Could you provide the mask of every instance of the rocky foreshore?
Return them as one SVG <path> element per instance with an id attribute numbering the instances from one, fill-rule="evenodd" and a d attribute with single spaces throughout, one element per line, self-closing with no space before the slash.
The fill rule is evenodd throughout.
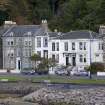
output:
<path id="1" fill-rule="evenodd" d="M 44 105 L 51 105 L 48 103 L 67 103 L 64 105 L 68 104 L 67 105 L 69 105 L 69 103 L 72 103 L 78 105 L 105 105 L 105 88 L 103 87 L 99 87 L 97 88 L 81 89 L 71 89 L 67 91 L 68 90 L 64 91 L 51 89 L 47 88 L 43 88 L 36 91 L 24 97 L 23 98 L 24 101 L 34 102 L 36 103 L 40 103 Z"/>

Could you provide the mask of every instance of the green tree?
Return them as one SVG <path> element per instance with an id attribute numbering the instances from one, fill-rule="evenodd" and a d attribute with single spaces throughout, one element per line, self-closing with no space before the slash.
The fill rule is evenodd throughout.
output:
<path id="1" fill-rule="evenodd" d="M 80 23 L 76 21 L 82 19 L 83 16 L 86 15 L 87 11 L 87 5 L 86 0 L 69 0 L 69 1 L 65 3 L 61 6 L 62 10 L 61 8 L 60 13 L 57 17 L 56 15 L 57 20 L 56 18 L 55 21 L 53 20 L 49 22 L 52 22 L 48 25 L 52 28 L 53 31 L 55 29 L 53 28 L 58 28 L 58 24 L 59 25 L 59 29 L 57 30 L 65 32 L 66 30 L 66 32 L 72 30 L 73 29 L 77 29 L 79 25 L 76 25 Z M 54 22 L 54 24 L 52 23 Z"/>
<path id="2" fill-rule="evenodd" d="M 38 54 L 34 54 L 30 57 L 31 61 L 35 62 L 34 63 L 34 65 L 35 71 L 37 68 L 38 64 L 37 64 L 40 60 L 41 62 L 41 58 Z"/>
<path id="3" fill-rule="evenodd" d="M 52 68 L 53 71 L 53 66 L 54 68 L 57 64 L 57 61 L 55 59 L 51 58 L 49 58 L 48 61 L 48 67 L 51 68 Z"/>
<path id="4" fill-rule="evenodd" d="M 45 1 L 39 0 L 29 0 L 28 3 L 29 3 L 30 11 L 28 18 L 30 20 L 35 24 L 39 24 L 40 23 L 42 19 L 46 19 L 49 20 L 52 16 L 52 12 L 49 4 L 49 0 L 43 0 Z"/>
<path id="5" fill-rule="evenodd" d="M 9 19 L 9 16 L 7 12 L 5 11 L 0 10 L 0 25 L 2 25 L 3 24 L 5 20 Z"/>
<path id="6" fill-rule="evenodd" d="M 104 64 L 100 62 L 93 62 L 89 67 L 88 69 L 87 67 L 88 72 L 89 70 L 91 74 L 96 74 L 98 72 L 103 72 L 104 70 Z"/>

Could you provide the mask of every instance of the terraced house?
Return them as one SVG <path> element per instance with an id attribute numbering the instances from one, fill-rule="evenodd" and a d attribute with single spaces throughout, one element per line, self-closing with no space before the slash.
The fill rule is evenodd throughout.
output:
<path id="1" fill-rule="evenodd" d="M 10 21 L 6 21 L 4 26 L 3 30 L 5 29 L 2 34 L 1 32 L 2 38 L 2 44 L 3 64 L 3 69 L 23 70 L 24 69 L 33 67 L 32 62 L 29 57 L 35 53 L 37 53 L 42 57 L 51 58 L 55 59 L 58 63 L 58 65 L 71 65 L 75 67 L 82 68 L 91 64 L 89 63 L 96 62 L 103 62 L 103 41 L 99 36 L 99 34 L 91 31 L 86 30 L 74 31 L 69 32 L 65 33 L 57 32 L 52 32 L 48 29 L 46 20 L 43 20 L 41 25 L 16 25 L 16 23 Z"/>
<path id="2" fill-rule="evenodd" d="M 51 51 L 49 55 L 50 57 L 53 56 L 51 57 L 56 57 L 56 58 L 59 62 L 59 64 L 66 65 L 70 65 L 80 68 L 80 69 L 88 66 L 93 62 L 103 62 L 103 42 L 101 38 L 99 38 L 99 34 L 91 31 L 81 30 L 83 31 L 73 31 L 66 33 L 64 33 L 55 38 L 50 41 L 49 45 L 53 46 L 49 48 L 49 51 Z"/>

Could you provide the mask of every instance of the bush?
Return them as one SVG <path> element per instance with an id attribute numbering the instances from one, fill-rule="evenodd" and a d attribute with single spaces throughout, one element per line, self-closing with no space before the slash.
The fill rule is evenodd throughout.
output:
<path id="1" fill-rule="evenodd" d="M 104 70 L 104 63 L 99 62 L 95 62 L 93 63 L 89 66 L 88 71 L 92 72 L 90 73 L 92 74 L 96 74 L 98 71 L 103 72 Z"/>

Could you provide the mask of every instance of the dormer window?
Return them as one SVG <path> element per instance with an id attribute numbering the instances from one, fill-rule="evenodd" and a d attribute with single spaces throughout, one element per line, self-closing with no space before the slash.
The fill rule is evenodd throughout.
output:
<path id="1" fill-rule="evenodd" d="M 13 32 L 12 33 L 11 31 L 10 36 L 13 36 Z"/>
<path id="2" fill-rule="evenodd" d="M 30 32 L 26 33 L 29 35 L 32 35 L 32 33 Z"/>

